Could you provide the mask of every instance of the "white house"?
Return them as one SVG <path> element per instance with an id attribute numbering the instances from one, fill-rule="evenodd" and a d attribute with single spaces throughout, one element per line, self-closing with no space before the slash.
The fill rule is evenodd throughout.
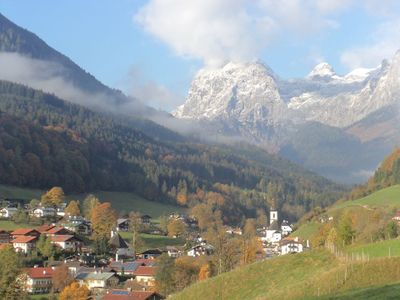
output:
<path id="1" fill-rule="evenodd" d="M 51 241 L 51 243 L 66 251 L 77 251 L 81 249 L 83 245 L 82 241 L 81 241 L 74 236 L 72 235 L 52 235 L 51 237 L 50 235 Z"/>
<path id="2" fill-rule="evenodd" d="M 33 294 L 44 294 L 49 293 L 52 287 L 52 280 L 54 268 L 50 267 L 36 267 L 27 269 L 25 273 L 21 274 L 18 278 L 23 284 L 23 287 L 26 292 Z"/>
<path id="3" fill-rule="evenodd" d="M 300 253 L 304 251 L 304 246 L 302 242 L 298 237 L 294 237 L 296 238 L 289 238 L 283 239 L 280 243 L 281 255 L 283 255 L 291 253 Z"/>
<path id="4" fill-rule="evenodd" d="M 202 243 L 192 247 L 187 253 L 188 256 L 195 257 L 206 255 L 208 255 L 207 256 L 212 254 L 214 250 L 214 247 L 211 245 L 207 244 L 204 242 L 202 242 Z"/>
<path id="5" fill-rule="evenodd" d="M 56 215 L 56 211 L 54 208 L 48 207 L 41 207 L 34 209 L 30 214 L 38 218 L 47 217 L 55 216 Z"/>
<path id="6" fill-rule="evenodd" d="M 156 267 L 140 266 L 133 272 L 134 277 L 135 275 L 135 280 L 139 283 L 146 286 L 153 286 L 155 285 L 155 281 Z"/>
<path id="7" fill-rule="evenodd" d="M 37 236 L 16 236 L 11 242 L 16 252 L 20 252 L 27 253 L 31 252 L 31 250 L 35 248 L 37 240 L 38 239 Z"/>
<path id="8" fill-rule="evenodd" d="M 286 236 L 291 234 L 293 230 L 288 221 L 284 220 L 281 225 L 281 231 L 283 236 Z"/>
<path id="9" fill-rule="evenodd" d="M 7 208 L 2 208 L 0 211 L 0 217 L 5 218 L 9 218 L 13 216 L 18 210 L 17 208 L 13 207 L 5 207 Z"/>
<path id="10" fill-rule="evenodd" d="M 119 282 L 119 280 L 117 276 L 113 272 L 109 272 L 93 271 L 95 272 L 82 273 L 78 274 L 75 278 L 79 283 L 81 286 L 85 285 L 87 286 L 89 290 L 96 289 L 103 289 L 117 286 Z"/>

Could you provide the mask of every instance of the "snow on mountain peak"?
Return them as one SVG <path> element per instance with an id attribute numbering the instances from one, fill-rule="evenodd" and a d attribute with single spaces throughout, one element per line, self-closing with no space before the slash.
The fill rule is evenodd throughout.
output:
<path id="1" fill-rule="evenodd" d="M 309 73 L 307 77 L 312 79 L 317 78 L 331 78 L 335 76 L 336 76 L 336 74 L 332 66 L 325 62 L 322 62 L 315 66 L 311 72 Z"/>
<path id="2" fill-rule="evenodd" d="M 200 70 L 191 85 L 186 102 L 175 110 L 172 114 L 179 118 L 204 119 L 229 119 L 233 118 L 243 123 L 253 123 L 259 121 L 269 123 L 279 118 L 281 108 L 285 106 L 279 94 L 274 75 L 271 69 L 259 62 L 249 63 L 237 63 L 231 62 L 218 69 L 206 69 Z"/>

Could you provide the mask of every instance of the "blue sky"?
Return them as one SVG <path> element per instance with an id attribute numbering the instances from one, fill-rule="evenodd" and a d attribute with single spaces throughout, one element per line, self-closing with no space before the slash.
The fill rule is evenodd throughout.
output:
<path id="1" fill-rule="evenodd" d="M 50 45 L 69 57 L 109 86 L 119 88 L 129 93 L 146 97 L 149 90 L 157 92 L 151 105 L 169 110 L 183 101 L 191 80 L 198 70 L 205 65 L 215 66 L 226 60 L 246 60 L 259 58 L 269 65 L 276 73 L 285 78 L 305 76 L 315 64 L 321 61 L 328 61 L 337 72 L 342 74 L 354 67 L 362 66 L 369 67 L 377 65 L 383 57 L 390 58 L 396 49 L 400 48 L 400 34 L 399 1 L 385 0 L 279 0 L 167 0 L 0 0 L 0 12 L 19 25 L 37 34 Z"/>

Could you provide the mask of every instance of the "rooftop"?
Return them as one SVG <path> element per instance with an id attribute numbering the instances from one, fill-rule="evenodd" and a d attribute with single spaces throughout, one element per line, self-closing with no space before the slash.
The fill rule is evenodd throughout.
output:
<path id="1" fill-rule="evenodd" d="M 155 292 L 149 291 L 138 291 L 118 290 L 109 290 L 108 293 L 103 296 L 102 300 L 143 300 L 154 299 L 154 296 L 159 296 L 160 298 L 164 298 L 159 294 Z"/>
<path id="2" fill-rule="evenodd" d="M 116 275 L 112 272 L 106 272 L 96 271 L 94 272 L 87 272 L 78 274 L 75 278 L 75 279 L 80 280 L 107 280 Z"/>
<path id="3" fill-rule="evenodd" d="M 38 234 L 40 233 L 36 230 L 31 228 L 19 228 L 21 229 L 17 229 L 12 232 L 11 231 L 11 235 L 25 235 L 34 234 Z"/>
<path id="4" fill-rule="evenodd" d="M 54 270 L 50 267 L 33 267 L 35 268 L 30 268 L 26 270 L 27 275 L 31 278 L 37 279 L 44 278 L 51 278 L 53 275 Z"/>
<path id="5" fill-rule="evenodd" d="M 133 273 L 133 275 L 138 276 L 155 276 L 156 270 L 156 268 L 155 267 L 143 266 L 139 266 Z"/>
<path id="6" fill-rule="evenodd" d="M 18 236 L 13 240 L 12 239 L 11 243 L 27 243 L 35 241 L 38 238 L 35 236 Z"/>

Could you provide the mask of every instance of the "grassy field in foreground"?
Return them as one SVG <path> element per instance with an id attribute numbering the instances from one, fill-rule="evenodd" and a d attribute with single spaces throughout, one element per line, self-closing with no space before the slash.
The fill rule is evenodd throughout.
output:
<path id="1" fill-rule="evenodd" d="M 373 286 L 382 286 L 400 282 L 400 257 L 370 259 L 370 261 L 356 261 L 350 262 L 340 258 L 336 258 L 327 251 L 317 250 L 299 254 L 287 255 L 241 267 L 227 273 L 197 283 L 179 293 L 172 296 L 170 300 L 191 299 L 195 300 L 206 299 L 212 300 L 227 299 L 255 299 L 259 300 L 272 299 L 312 299 L 319 295 L 337 295 L 357 289 L 364 289 Z"/>
<path id="2" fill-rule="evenodd" d="M 112 192 L 100 191 L 93 193 L 103 202 L 109 201 L 117 211 L 124 212 L 137 211 L 144 214 L 148 214 L 154 218 L 157 218 L 163 214 L 167 215 L 173 212 L 185 212 L 183 208 L 177 206 L 151 201 L 145 199 L 133 193 L 123 192 Z M 0 185 L 0 197 L 9 198 L 14 198 L 30 200 L 35 198 L 39 200 L 44 191 L 34 189 L 14 187 L 12 186 Z M 67 200 L 77 199 L 82 201 L 88 194 L 82 194 L 80 195 L 68 195 Z"/>
<path id="3" fill-rule="evenodd" d="M 390 208 L 396 207 L 400 207 L 400 185 L 395 185 L 390 187 L 380 190 L 369 195 L 363 198 L 358 199 L 354 200 L 348 200 L 333 206 L 330 210 L 335 210 L 350 206 L 362 206 L 366 205 L 370 207 L 378 206 L 382 207 L 383 206 Z"/>
<path id="4" fill-rule="evenodd" d="M 393 285 L 376 286 L 368 288 L 362 289 L 357 289 L 335 295 L 331 295 L 327 296 L 311 298 L 305 298 L 304 300 L 315 300 L 319 299 L 324 300 L 354 300 L 352 299 L 361 300 L 379 300 L 386 299 L 384 300 L 396 299 L 400 299 L 400 284 L 391 284 Z"/>

